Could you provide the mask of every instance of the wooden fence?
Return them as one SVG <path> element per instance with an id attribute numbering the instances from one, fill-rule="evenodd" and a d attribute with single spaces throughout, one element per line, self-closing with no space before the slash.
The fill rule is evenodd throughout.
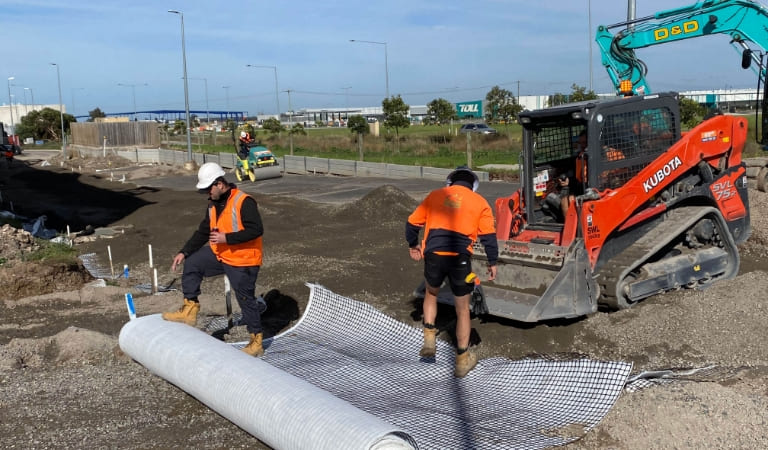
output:
<path id="1" fill-rule="evenodd" d="M 156 148 L 160 146 L 161 141 L 157 122 L 85 122 L 83 123 L 71 123 L 71 144 L 92 147 L 101 147 L 104 143 L 104 137 L 107 139 L 106 147 L 145 147 Z"/>

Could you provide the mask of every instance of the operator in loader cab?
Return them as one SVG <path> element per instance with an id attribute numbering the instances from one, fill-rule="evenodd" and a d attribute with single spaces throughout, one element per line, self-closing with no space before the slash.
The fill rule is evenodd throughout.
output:
<path id="1" fill-rule="evenodd" d="M 474 368 L 478 357 L 468 349 L 471 329 L 469 302 L 475 285 L 470 277 L 472 273 L 471 262 L 472 246 L 477 239 L 484 245 L 488 260 L 488 281 L 495 279 L 498 248 L 492 211 L 487 201 L 475 192 L 479 184 L 479 180 L 474 172 L 466 166 L 460 166 L 448 175 L 445 187 L 432 191 L 408 218 L 405 233 L 411 259 L 415 261 L 424 260 L 424 272 L 426 288 L 423 307 L 424 344 L 419 353 L 420 357 L 434 357 L 436 353 L 436 334 L 437 296 L 446 276 L 453 294 L 457 319 L 456 330 L 457 349 L 454 376 L 461 378 Z M 424 228 L 423 244 L 419 244 L 419 231 Z"/>
<path id="2" fill-rule="evenodd" d="M 266 304 L 255 296 L 255 285 L 262 261 L 262 245 L 263 225 L 255 199 L 226 181 L 224 171 L 217 163 L 209 162 L 199 168 L 196 188 L 202 193 L 208 194 L 208 206 L 205 217 L 193 234 L 173 260 L 171 269 L 174 273 L 183 262 L 182 289 L 184 296 L 183 306 L 177 311 L 162 313 L 163 319 L 194 326 L 200 307 L 198 299 L 203 278 L 225 274 L 228 278 L 242 312 L 242 317 L 250 336 L 250 342 L 241 350 L 252 356 L 263 356 L 261 315 L 266 308 Z"/>

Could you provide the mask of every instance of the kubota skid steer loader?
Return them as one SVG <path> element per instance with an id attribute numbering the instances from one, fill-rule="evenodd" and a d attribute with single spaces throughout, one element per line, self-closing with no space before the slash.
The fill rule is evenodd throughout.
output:
<path id="1" fill-rule="evenodd" d="M 508 197 L 496 199 L 495 210 L 500 254 L 496 281 L 478 284 L 472 300 L 472 311 L 527 322 L 587 315 L 602 307 L 609 309 L 624 309 L 649 296 L 674 289 L 700 287 L 737 275 L 739 264 L 737 245 L 747 239 L 750 231 L 746 172 L 740 156 L 747 136 L 746 118 L 717 115 L 681 135 L 678 94 L 663 94 L 588 101 L 520 113 L 519 120 L 524 129 L 521 180 L 521 188 Z M 482 246 L 475 245 L 473 261 L 474 273 L 485 274 L 486 261 Z M 580 134 L 586 134 L 586 149 L 582 152 L 573 148 Z M 558 180 L 568 178 L 568 193 L 558 186 L 565 183 Z"/>

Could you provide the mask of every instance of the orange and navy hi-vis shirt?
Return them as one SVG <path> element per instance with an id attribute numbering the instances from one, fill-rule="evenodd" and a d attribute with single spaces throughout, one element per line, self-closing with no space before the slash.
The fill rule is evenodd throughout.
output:
<path id="1" fill-rule="evenodd" d="M 446 255 L 472 254 L 472 246 L 477 239 L 484 245 L 489 264 L 494 265 L 498 257 L 498 248 L 492 211 L 487 201 L 480 195 L 465 186 L 455 184 L 431 192 L 409 217 L 406 225 L 405 236 L 410 247 L 415 247 L 418 243 L 419 229 L 425 228 L 422 246 L 423 253 L 429 252 Z"/>
<path id="2" fill-rule="evenodd" d="M 219 260 L 228 265 L 240 267 L 262 265 L 262 237 L 260 236 L 256 239 L 237 244 L 210 244 L 212 250 Z M 240 215 L 242 203 L 249 195 L 236 188 L 231 188 L 229 197 L 219 218 L 213 205 L 209 207 L 210 229 L 217 229 L 221 232 L 230 233 L 239 231 L 244 228 Z"/>
<path id="3" fill-rule="evenodd" d="M 586 175 L 587 171 L 586 162 L 584 158 L 584 153 L 583 151 L 578 154 L 576 160 L 576 164 L 575 177 L 577 181 L 583 184 L 586 180 Z"/>

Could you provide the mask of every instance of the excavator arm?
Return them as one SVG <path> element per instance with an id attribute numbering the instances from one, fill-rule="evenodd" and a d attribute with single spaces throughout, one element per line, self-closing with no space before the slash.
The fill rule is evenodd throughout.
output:
<path id="1" fill-rule="evenodd" d="M 748 0 L 701 0 L 692 5 L 663 11 L 647 17 L 606 26 L 602 25 L 597 28 L 596 40 L 601 52 L 602 62 L 618 93 L 625 94 L 626 82 L 631 82 L 632 93 L 641 95 L 650 94 L 651 90 L 646 80 L 647 67 L 635 54 L 635 49 L 676 41 L 714 34 L 724 34 L 730 36 L 732 45 L 737 46 L 742 53 L 742 67 L 747 69 L 752 61 L 758 63 L 760 80 L 765 81 L 766 70 L 762 63 L 762 56 L 768 48 L 768 10 L 758 3 Z M 761 49 L 753 52 L 750 42 Z M 617 28 L 624 28 L 615 34 L 610 31 Z M 624 80 L 625 88 L 621 87 Z"/>

